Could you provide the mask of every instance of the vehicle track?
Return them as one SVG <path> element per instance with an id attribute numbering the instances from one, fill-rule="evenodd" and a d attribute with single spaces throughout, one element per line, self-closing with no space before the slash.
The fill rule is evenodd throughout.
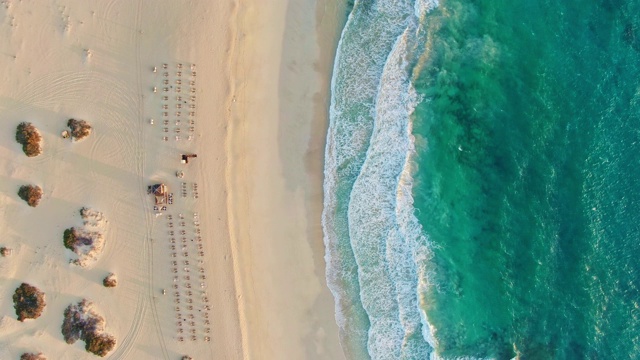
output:
<path id="1" fill-rule="evenodd" d="M 139 296 L 136 305 L 136 309 L 134 319 L 129 331 L 125 337 L 119 345 L 116 350 L 109 358 L 114 359 L 125 359 L 125 358 L 131 350 L 132 346 L 137 338 L 139 334 L 145 313 L 146 315 L 146 300 L 143 296 Z"/>
<path id="2" fill-rule="evenodd" d="M 151 312 L 164 359 L 169 359 L 166 343 L 163 335 L 157 310 L 153 295 L 154 291 L 153 272 L 153 243 L 151 243 L 151 233 L 153 225 L 152 215 L 143 208 L 142 210 L 145 215 L 145 227 L 147 230 L 146 238 L 143 245 L 145 249 L 147 270 L 146 268 L 147 280 L 147 296 L 150 304 Z M 144 97 L 143 92 L 145 87 L 142 80 L 142 73 L 144 70 L 141 62 L 140 49 L 140 42 L 143 35 L 140 25 L 143 4 L 143 0 L 138 0 L 135 24 L 136 35 L 135 39 L 136 53 L 136 73 L 137 89 L 139 98 L 138 117 L 137 125 L 139 128 L 137 132 L 138 136 L 138 144 L 144 144 L 145 140 L 144 113 Z M 145 170 L 145 158 L 141 146 L 139 150 L 136 154 L 138 167 L 140 195 L 141 199 L 141 204 L 146 204 Z"/>
<path id="3" fill-rule="evenodd" d="M 135 50 L 135 67 L 137 90 L 137 97 L 131 101 L 138 104 L 134 111 L 129 125 L 134 127 L 134 132 L 137 136 L 137 146 L 133 146 L 134 151 L 133 158 L 135 171 L 138 179 L 138 183 L 141 211 L 143 211 L 146 234 L 141 244 L 141 253 L 143 257 L 140 263 L 144 264 L 141 268 L 141 275 L 147 278 L 147 295 L 141 290 L 138 297 L 138 306 L 132 326 L 125 339 L 111 358 L 120 359 L 125 359 L 130 352 L 141 330 L 142 321 L 145 317 L 148 304 L 150 301 L 155 326 L 158 327 L 158 318 L 151 292 L 153 279 L 152 272 L 153 253 L 150 238 L 152 222 L 151 215 L 143 208 L 146 201 L 146 191 L 144 171 L 145 165 L 144 150 L 144 112 L 143 89 L 141 71 L 143 71 L 140 56 L 140 44 L 142 33 L 140 28 L 143 0 L 138 0 L 135 18 L 134 36 Z M 164 359 L 169 359 L 163 336 L 159 333 L 159 340 Z"/>

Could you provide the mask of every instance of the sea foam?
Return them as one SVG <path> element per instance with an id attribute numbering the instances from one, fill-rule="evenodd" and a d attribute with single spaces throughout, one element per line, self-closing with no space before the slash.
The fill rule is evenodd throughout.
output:
<path id="1" fill-rule="evenodd" d="M 349 349 L 365 344 L 367 354 L 373 359 L 427 358 L 432 351 L 433 342 L 426 318 L 419 306 L 419 276 L 423 274 L 423 263 L 429 260 L 430 252 L 419 224 L 413 213 L 411 159 L 414 149 L 410 120 L 410 116 L 418 100 L 410 82 L 412 62 L 420 42 L 417 28 L 424 12 L 433 8 L 438 3 L 426 1 L 415 2 L 377 2 L 372 5 L 356 2 L 340 40 L 332 82 L 332 99 L 325 162 L 325 197 L 323 217 L 326 250 L 327 280 L 336 301 L 336 319 L 341 329 L 342 341 Z"/>

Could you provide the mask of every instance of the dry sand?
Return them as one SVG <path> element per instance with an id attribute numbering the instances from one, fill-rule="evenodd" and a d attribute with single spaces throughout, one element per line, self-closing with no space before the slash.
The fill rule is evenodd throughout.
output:
<path id="1" fill-rule="evenodd" d="M 341 7 L 314 1 L 274 0 L 267 6 L 259 0 L 229 2 L 207 1 L 97 1 L 65 0 L 49 3 L 26 1 L 1 1 L 0 8 L 0 87 L 0 228 L 5 229 L 0 245 L 14 249 L 12 256 L 0 260 L 0 359 L 17 359 L 23 351 L 42 351 L 51 359 L 96 358 L 84 351 L 82 342 L 67 346 L 60 332 L 64 307 L 83 298 L 91 299 L 106 320 L 106 331 L 118 338 L 117 346 L 108 359 L 176 359 L 187 353 L 197 359 L 342 359 L 331 296 L 325 283 L 321 227 L 322 165 L 331 66 L 343 11 Z M 103 213 L 108 221 L 105 250 L 95 265 L 84 269 L 68 263 L 73 254 L 61 246 L 63 229 L 82 224 L 77 210 L 85 205 Z M 16 322 L 10 295 L 23 280 L 45 291 L 48 305 L 39 320 Z M 15 128 L 20 121 L 32 121 L 44 137 L 44 154 L 27 159 L 14 139 Z M 157 181 L 166 182 L 175 200 L 161 216 L 155 216 L 147 186 Z M 68 117 L 87 119 L 95 129 L 87 139 L 76 143 L 60 138 Z M 15 194 L 21 184 L 41 185 L 45 194 L 38 208 L 30 208 Z M 117 288 L 103 288 L 102 280 L 110 271 L 118 274 Z M 179 155 L 190 151 L 199 155 L 188 164 L 180 164 Z M 187 116 L 190 95 L 195 95 L 195 117 Z M 187 183 L 187 198 L 181 196 L 181 182 Z M 189 81 L 195 81 L 195 93 L 189 93 Z M 184 170 L 184 179 L 175 177 L 176 170 Z M 186 97 L 180 110 L 176 96 Z M 197 78 L 191 75 L 191 65 L 196 64 Z M 169 92 L 163 92 L 165 78 L 170 84 Z M 180 334 L 177 315 L 184 318 Z M 176 305 L 174 292 L 180 293 L 180 303 Z M 204 323 L 204 313 L 208 311 L 210 324 Z M 189 340 L 193 328 L 198 340 Z M 194 133 L 187 131 L 193 118 Z"/>

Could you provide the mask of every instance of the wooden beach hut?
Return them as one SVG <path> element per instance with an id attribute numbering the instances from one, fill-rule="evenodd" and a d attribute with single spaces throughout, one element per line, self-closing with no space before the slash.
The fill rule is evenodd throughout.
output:
<path id="1" fill-rule="evenodd" d="M 155 184 L 148 187 L 148 193 L 153 195 L 155 199 L 155 204 L 157 205 L 164 204 L 168 203 L 168 188 L 165 184 L 161 183 L 159 184 Z"/>

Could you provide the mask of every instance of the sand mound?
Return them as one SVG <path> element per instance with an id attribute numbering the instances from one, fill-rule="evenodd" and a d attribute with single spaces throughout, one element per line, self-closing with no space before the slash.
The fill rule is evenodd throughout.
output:
<path id="1" fill-rule="evenodd" d="M 65 247 L 73 251 L 79 257 L 70 262 L 83 267 L 86 267 L 97 261 L 104 248 L 105 242 L 103 234 L 107 222 L 102 213 L 88 208 L 82 208 L 80 212 L 83 222 L 83 227 L 72 227 L 64 231 L 63 238 L 63 242 Z"/>
<path id="2" fill-rule="evenodd" d="M 114 348 L 116 344 L 115 338 L 108 334 L 104 333 L 105 323 L 105 319 L 93 309 L 93 303 L 85 299 L 76 304 L 72 304 L 67 307 L 64 312 L 64 320 L 61 330 L 65 341 L 69 344 L 73 344 L 78 340 L 84 340 L 86 350 L 99 356 L 104 356 Z"/>
<path id="3" fill-rule="evenodd" d="M 84 227 L 102 228 L 106 226 L 107 221 L 104 217 L 103 213 L 84 207 L 80 211 L 81 216 L 83 220 Z"/>

